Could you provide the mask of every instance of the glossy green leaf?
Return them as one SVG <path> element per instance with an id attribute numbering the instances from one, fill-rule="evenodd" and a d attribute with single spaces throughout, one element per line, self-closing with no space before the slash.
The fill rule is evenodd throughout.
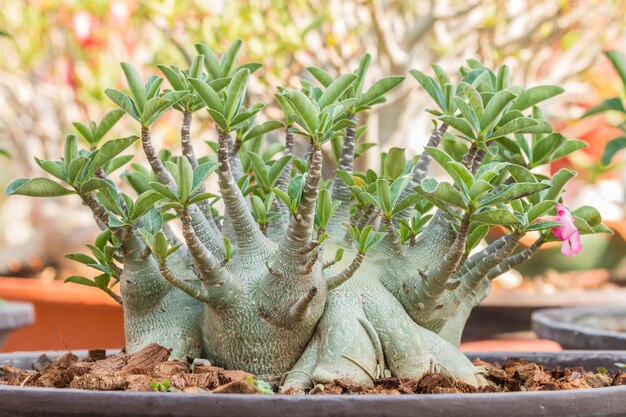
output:
<path id="1" fill-rule="evenodd" d="M 250 75 L 249 69 L 241 69 L 235 74 L 230 83 L 227 90 L 227 98 L 225 102 L 223 114 L 227 121 L 231 121 L 240 108 L 246 93 L 248 83 Z"/>
<path id="2" fill-rule="evenodd" d="M 57 183 L 47 178 L 35 178 L 33 179 L 19 179 L 12 182 L 7 188 L 5 192 L 8 195 L 23 195 L 33 197 L 53 197 L 62 196 L 76 193 L 72 190 L 66 189 Z"/>
<path id="3" fill-rule="evenodd" d="M 478 213 L 474 213 L 471 217 L 471 220 L 477 222 L 493 225 L 519 225 L 520 223 L 518 219 L 514 215 L 508 211 L 503 209 L 493 209 L 495 210 L 483 211 Z"/>
<path id="4" fill-rule="evenodd" d="M 105 90 L 105 95 L 110 99 L 123 110 L 136 120 L 140 121 L 140 115 L 135 105 L 129 96 L 117 90 L 109 88 Z"/>
<path id="5" fill-rule="evenodd" d="M 353 74 L 344 74 L 336 79 L 330 84 L 329 84 L 324 92 L 318 101 L 320 108 L 323 109 L 328 106 L 336 102 L 345 91 L 354 83 L 357 78 L 357 76 Z"/>
<path id="6" fill-rule="evenodd" d="M 147 100 L 146 91 L 145 87 L 141 78 L 138 72 L 133 66 L 126 62 L 122 62 L 121 65 L 129 87 L 133 96 L 135 102 L 139 110 L 143 111 L 144 106 Z"/>
<path id="7" fill-rule="evenodd" d="M 91 161 L 86 175 L 90 176 L 118 155 L 129 147 L 140 138 L 136 136 L 129 136 L 129 137 L 111 140 L 105 143 L 101 148 L 97 150 L 90 156 Z"/>
<path id="8" fill-rule="evenodd" d="M 406 78 L 402 76 L 389 76 L 381 79 L 372 84 L 372 86 L 365 92 L 361 96 L 358 102 L 358 105 L 370 106 L 373 105 L 374 101 L 382 97 L 387 93 L 393 89 L 403 81 Z"/>
<path id="9" fill-rule="evenodd" d="M 512 109 L 520 110 L 522 111 L 531 107 L 539 103 L 564 92 L 564 89 L 558 86 L 544 85 L 546 86 L 540 86 L 532 87 L 523 92 L 517 99 L 515 103 L 513 104 Z"/>

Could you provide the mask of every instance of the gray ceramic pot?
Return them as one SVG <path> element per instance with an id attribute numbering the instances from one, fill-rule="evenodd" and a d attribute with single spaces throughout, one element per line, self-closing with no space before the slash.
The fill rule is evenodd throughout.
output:
<path id="1" fill-rule="evenodd" d="M 0 300 L 0 346 L 1 348 L 8 335 L 12 331 L 16 329 L 32 323 L 34 322 L 35 317 L 33 305 L 29 303 L 19 302 L 9 302 Z"/>
<path id="2" fill-rule="evenodd" d="M 585 308 L 564 308 L 540 310 L 532 314 L 533 330 L 542 338 L 553 340 L 559 343 L 566 349 L 581 349 L 604 350 L 609 349 L 626 350 L 626 308 L 620 307 L 587 307 Z"/>
<path id="3" fill-rule="evenodd" d="M 416 417 L 421 416 L 438 417 L 469 416 L 492 417 L 505 415 L 509 417 L 562 416 L 572 417 L 583 416 L 626 416 L 626 386 L 572 391 L 553 391 L 486 394 L 442 394 L 390 396 L 353 395 L 335 396 L 287 396 L 226 394 L 128 393 L 119 391 L 99 392 L 67 389 L 27 388 L 0 386 L 0 416 L 64 416 L 148 416 L 261 417 L 297 416 L 302 417 L 337 416 L 354 417 Z M 533 353 L 485 353 L 468 355 L 490 361 L 502 361 L 509 357 L 525 358 L 544 365 L 549 368 L 560 367 L 582 366 L 591 370 L 597 367 L 607 367 L 613 373 L 616 369 L 612 364 L 616 362 L 626 362 L 626 352 L 572 351 L 567 352 Z M 9 363 L 27 369 L 40 353 L 0 354 L 0 363 Z"/>

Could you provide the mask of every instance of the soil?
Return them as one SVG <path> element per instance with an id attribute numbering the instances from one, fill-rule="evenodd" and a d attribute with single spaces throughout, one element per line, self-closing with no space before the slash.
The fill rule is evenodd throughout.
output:
<path id="1" fill-rule="evenodd" d="M 104 350 L 91 350 L 86 358 L 80 359 L 70 352 L 51 361 L 45 354 L 34 362 L 31 370 L 22 370 L 9 365 L 0 365 L 0 385 L 98 390 L 159 391 L 194 393 L 221 393 L 270 394 L 277 391 L 277 387 L 270 387 L 262 381 L 256 380 L 254 375 L 240 370 L 228 370 L 212 365 L 205 359 L 190 359 L 186 362 L 175 360 L 169 361 L 170 350 L 156 344 L 152 344 L 131 355 L 121 352 L 107 357 Z M 429 374 L 418 380 L 391 377 L 374 380 L 374 387 L 356 386 L 337 380 L 327 385 L 317 384 L 308 394 L 380 394 L 384 395 L 442 393 L 481 393 L 524 391 L 565 390 L 626 385 L 626 373 L 609 374 L 604 368 L 594 372 L 585 371 L 581 368 L 572 368 L 548 370 L 537 364 L 523 360 L 511 358 L 502 364 L 482 362 L 479 358 L 473 363 L 484 369 L 484 375 L 490 384 L 481 388 L 476 388 L 438 373 Z M 288 390 L 282 394 L 300 394 L 297 392 Z"/>

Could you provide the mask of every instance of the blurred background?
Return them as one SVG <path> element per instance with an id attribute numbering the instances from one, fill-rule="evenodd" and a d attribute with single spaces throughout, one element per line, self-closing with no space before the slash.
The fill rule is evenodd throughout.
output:
<path id="1" fill-rule="evenodd" d="M 565 165 L 580 172 L 564 198 L 570 207 L 593 204 L 617 233 L 583 238 L 584 256 L 564 258 L 557 247 L 546 246 L 532 261 L 497 281 L 495 288 L 505 292 L 518 289 L 546 294 L 575 289 L 620 289 L 626 282 L 626 243 L 624 152 L 617 155 L 608 167 L 599 161 L 607 142 L 622 133 L 615 125 L 624 121 L 618 115 L 604 114 L 580 120 L 582 113 L 607 98 L 625 94 L 618 75 L 602 52 L 610 48 L 626 53 L 626 0 L 484 0 L 480 1 L 416 0 L 257 0 L 253 1 L 197 0 L 0 0 L 0 186 L 4 189 L 13 178 L 42 176 L 32 157 L 55 158 L 62 153 L 64 134 L 74 133 L 71 121 L 98 120 L 114 106 L 102 93 L 106 87 L 125 88 L 119 62 L 124 60 L 142 69 L 143 74 L 158 74 L 155 63 L 187 65 L 196 42 L 204 42 L 221 54 L 236 37 L 245 41 L 239 57 L 265 65 L 255 75 L 249 93 L 267 104 L 264 114 L 271 119 L 281 117 L 273 97 L 276 85 L 297 87 L 306 67 L 314 64 L 333 74 L 354 69 L 365 51 L 373 55 L 370 77 L 406 73 L 413 68 L 428 72 L 433 62 L 454 73 L 468 57 L 478 59 L 490 67 L 508 64 L 514 84 L 559 84 L 567 91 L 542 108 L 553 125 L 568 137 L 587 141 L 590 147 L 549 168 L 555 171 Z M 0 196 L 0 276 L 24 277 L 23 285 L 15 287 L 15 280 L 0 280 L 0 298 L 26 294 L 26 281 L 38 283 L 60 280 L 77 271 L 72 262 L 63 258 L 64 253 L 81 251 L 97 230 L 89 212 L 75 199 L 38 199 Z M 361 121 L 368 125 L 367 141 L 376 146 L 358 161 L 361 168 L 378 164 L 378 153 L 394 146 L 404 146 L 414 155 L 422 151 L 431 127 L 427 96 L 408 78 L 389 100 Z M 154 141 L 177 152 L 180 116 L 174 112 L 155 126 Z M 209 152 L 203 141 L 213 136 L 213 131 L 198 121 L 191 132 L 200 153 Z M 127 119 L 118 125 L 109 137 L 137 133 Z M 98 290 L 86 288 L 90 295 Z"/>

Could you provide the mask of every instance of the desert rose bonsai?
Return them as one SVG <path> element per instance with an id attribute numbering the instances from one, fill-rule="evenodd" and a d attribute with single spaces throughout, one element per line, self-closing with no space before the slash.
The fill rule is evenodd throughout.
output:
<path id="1" fill-rule="evenodd" d="M 416 70 L 410 74 L 434 100 L 434 129 L 423 154 L 411 161 L 399 147 L 382 154 L 381 171 L 354 172 L 353 161 L 362 150 L 359 114 L 384 101 L 384 95 L 399 85 L 405 77 L 387 77 L 365 86 L 370 57 L 366 54 L 354 72 L 335 77 L 313 66 L 300 90 L 279 88 L 276 98 L 285 113 L 284 121 L 254 121 L 264 104 L 248 104 L 245 87 L 259 64 L 236 65 L 239 40 L 219 59 L 205 44 L 196 45 L 198 54 L 189 69 L 158 65 L 171 87 L 162 91 L 162 78 L 152 75 L 145 81 L 131 65 L 121 64 L 130 91 L 105 90 L 108 97 L 121 108 L 108 113 L 100 123 L 73 124 L 89 148 L 79 149 L 77 135 L 67 136 L 61 161 L 36 160 L 58 182 L 46 178 L 20 179 L 8 186 L 7 194 L 47 197 L 76 194 L 92 212 L 102 232 L 90 249 L 93 256 L 71 253 L 70 257 L 100 271 L 94 279 L 70 276 L 69 281 L 101 288 L 124 305 L 127 352 L 134 352 L 153 342 L 171 348 L 173 358 L 202 356 L 221 366 L 249 371 L 268 381 L 301 391 L 338 378 L 356 384 L 371 384 L 373 379 L 387 375 L 416 378 L 434 370 L 475 386 L 483 383 L 481 373 L 459 350 L 460 337 L 469 312 L 487 295 L 493 278 L 528 259 L 543 242 L 562 239 L 566 256 L 580 251 L 579 234 L 607 232 L 597 211 L 589 206 L 570 211 L 558 203 L 562 190 L 575 173 L 563 168 L 550 178 L 536 168 L 585 146 L 553 132 L 536 105 L 562 92 L 558 86 L 540 86 L 527 89 L 509 84 L 505 65 L 495 73 L 471 60 L 454 82 L 436 65 L 434 79 Z M 167 110 L 181 112 L 181 157 L 155 150 L 149 129 Z M 198 157 L 189 139 L 193 113 L 207 110 L 215 126 L 217 142 L 207 143 L 217 156 Z M 135 189 L 137 197 L 126 195 L 108 175 L 131 161 L 132 156 L 119 156 L 138 140 L 151 168 L 134 163 L 120 176 Z M 103 141 L 103 137 L 124 114 L 136 119 L 139 136 Z M 322 177 L 322 147 L 338 150 L 338 168 L 327 182 Z M 492 226 L 508 232 L 482 250 L 474 250 Z M 425 177 L 433 160 L 448 173 L 451 183 Z M 284 148 L 261 145 L 271 130 L 284 137 Z M 219 197 L 207 192 L 204 184 L 210 175 L 218 176 Z M 531 231 L 537 235 L 534 245 L 517 250 L 519 239 Z M 293 153 L 295 140 L 304 140 L 308 150 L 302 159 Z M 170 224 L 180 225 L 181 235 L 173 232 Z M 119 281 L 121 298 L 111 290 Z M 213 207 L 221 199 L 224 214 Z"/>

